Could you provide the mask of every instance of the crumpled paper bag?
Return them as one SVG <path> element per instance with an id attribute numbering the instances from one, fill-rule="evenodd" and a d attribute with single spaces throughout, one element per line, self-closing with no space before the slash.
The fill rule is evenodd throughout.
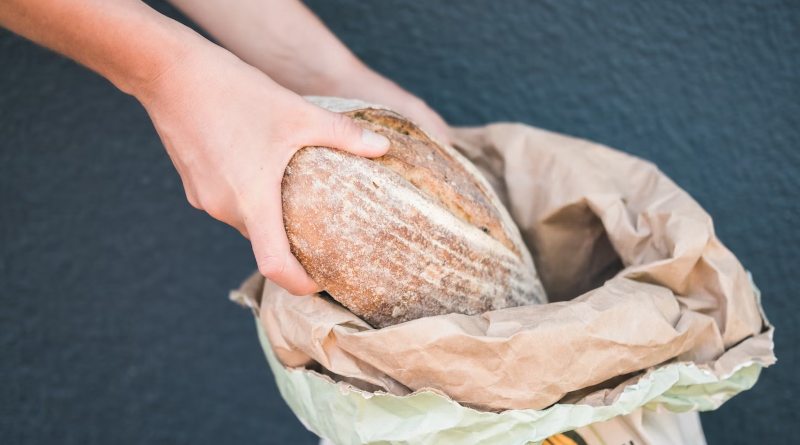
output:
<path id="1" fill-rule="evenodd" d="M 640 384 L 675 362 L 708 376 L 710 383 L 721 381 L 754 364 L 773 364 L 772 329 L 761 312 L 757 296 L 742 265 L 715 237 L 711 219 L 693 199 L 650 163 L 597 144 L 516 124 L 494 124 L 487 127 L 455 130 L 455 146 L 483 172 L 508 207 L 531 251 L 552 304 L 505 309 L 472 316 L 454 314 L 420 319 L 376 331 L 334 301 L 318 295 L 295 297 L 256 275 L 236 294 L 256 309 L 264 331 L 278 359 L 288 368 L 306 367 L 363 390 L 401 396 L 433 392 L 480 411 L 541 410 L 557 402 L 598 407 L 615 405 L 630 387 Z"/>

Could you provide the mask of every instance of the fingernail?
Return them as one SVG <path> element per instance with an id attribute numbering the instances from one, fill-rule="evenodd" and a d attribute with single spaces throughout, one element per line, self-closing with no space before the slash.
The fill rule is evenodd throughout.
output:
<path id="1" fill-rule="evenodd" d="M 362 142 L 370 147 L 382 149 L 388 147 L 390 143 L 389 139 L 381 135 L 376 133 L 369 130 L 363 129 L 362 134 Z"/>

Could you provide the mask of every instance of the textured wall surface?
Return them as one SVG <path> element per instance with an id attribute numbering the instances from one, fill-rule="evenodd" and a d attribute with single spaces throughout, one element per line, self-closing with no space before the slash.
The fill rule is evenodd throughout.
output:
<path id="1" fill-rule="evenodd" d="M 179 180 L 142 107 L 93 73 L 6 32 L 0 31 L 0 400 L 0 444 L 135 444 L 316 443 L 280 399 L 260 350 L 249 313 L 228 302 L 225 293 L 255 268 L 247 242 L 234 231 L 188 205 Z M 783 443 L 795 435 L 800 407 L 797 377 L 800 306 L 800 128 L 800 6 L 797 2 L 761 0 L 674 2 L 637 1 L 445 2 L 314 0 L 309 5 L 367 63 L 425 99 L 454 125 L 473 125 L 502 120 L 521 122 L 598 141 L 654 162 L 702 204 L 714 218 L 719 236 L 755 276 L 770 320 L 777 326 L 776 348 L 780 363 L 764 372 L 756 387 L 702 418 L 710 444 Z M 157 8 L 185 22 L 165 4 L 153 3 Z"/>

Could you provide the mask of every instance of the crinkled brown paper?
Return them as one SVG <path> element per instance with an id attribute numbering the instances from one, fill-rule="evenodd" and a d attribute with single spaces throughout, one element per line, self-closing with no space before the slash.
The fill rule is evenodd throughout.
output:
<path id="1" fill-rule="evenodd" d="M 319 295 L 296 297 L 256 275 L 241 288 L 254 297 L 264 329 L 280 360 L 288 367 L 324 367 L 327 374 L 361 388 L 403 395 L 422 389 L 434 389 L 467 406 L 483 410 L 542 409 L 556 402 L 602 404 L 637 378 L 636 372 L 673 360 L 693 362 L 723 378 L 750 359 L 766 365 L 773 363 L 771 328 L 762 316 L 756 296 L 742 264 L 716 238 L 710 216 L 687 194 L 650 163 L 597 144 L 516 124 L 495 124 L 480 128 L 455 129 L 455 145 L 485 174 L 509 208 L 535 258 L 537 267 L 552 304 L 491 311 L 478 316 L 450 315 L 430 317 L 376 330 L 335 302 Z"/>

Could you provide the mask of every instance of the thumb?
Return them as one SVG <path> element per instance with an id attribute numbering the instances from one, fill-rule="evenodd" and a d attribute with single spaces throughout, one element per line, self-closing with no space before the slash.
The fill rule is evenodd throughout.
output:
<path id="1" fill-rule="evenodd" d="M 304 144 L 335 148 L 365 157 L 378 157 L 384 155 L 390 147 L 390 140 L 384 136 L 360 127 L 350 117 L 317 107 L 319 111 L 313 115 L 312 120 L 307 127 L 313 132 L 304 136 Z"/>

